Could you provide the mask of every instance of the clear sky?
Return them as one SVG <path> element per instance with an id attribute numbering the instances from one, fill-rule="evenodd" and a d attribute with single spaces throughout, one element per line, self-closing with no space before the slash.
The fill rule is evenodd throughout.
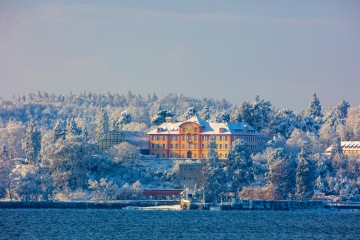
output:
<path id="1" fill-rule="evenodd" d="M 275 107 L 288 108 L 298 111 L 306 109 L 313 92 L 317 93 L 323 107 L 335 106 L 342 99 L 349 101 L 351 105 L 360 105 L 360 0 L 339 1 L 325 0 L 297 1 L 281 0 L 247 1 L 236 0 L 222 1 L 180 0 L 82 1 L 32 1 L 2 0 L 0 4 L 0 96 L 4 98 L 40 91 L 57 94 L 76 93 L 87 91 L 98 93 L 125 93 L 129 91 L 138 94 L 156 93 L 161 96 L 170 93 L 176 93 L 194 97 L 204 97 L 225 98 L 236 104 L 244 100 L 252 100 L 256 94 L 272 102 Z"/>

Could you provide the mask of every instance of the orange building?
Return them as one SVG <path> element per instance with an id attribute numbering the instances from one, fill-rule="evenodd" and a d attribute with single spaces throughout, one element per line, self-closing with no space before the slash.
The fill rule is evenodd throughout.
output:
<path id="1" fill-rule="evenodd" d="M 360 155 L 360 141 L 341 141 L 341 146 L 343 154 L 348 155 Z M 331 151 L 333 146 L 331 146 L 325 150 L 325 152 L 327 155 L 331 155 Z"/>
<path id="2" fill-rule="evenodd" d="M 170 158 L 193 159 L 203 159 L 207 158 L 207 143 L 213 138 L 215 139 L 217 146 L 217 151 L 220 159 L 227 159 L 228 153 L 232 142 L 239 138 L 240 138 L 248 142 L 250 150 L 254 152 L 261 150 L 261 135 L 252 127 L 245 123 L 218 123 L 205 121 L 197 116 L 195 116 L 184 122 L 176 122 L 171 118 L 167 118 L 165 122 L 149 132 L 148 133 L 148 144 L 149 154 L 155 155 L 159 158 Z"/>

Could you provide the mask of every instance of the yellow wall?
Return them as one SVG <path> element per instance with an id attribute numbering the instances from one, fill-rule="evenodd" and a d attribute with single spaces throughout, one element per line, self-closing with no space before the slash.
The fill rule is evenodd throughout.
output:
<path id="1" fill-rule="evenodd" d="M 207 144 L 214 136 L 217 146 L 217 151 L 220 159 L 226 159 L 232 142 L 237 138 L 227 134 L 215 134 L 211 135 L 201 134 L 200 126 L 195 123 L 185 123 L 180 125 L 179 134 L 149 134 L 148 138 L 149 140 L 150 154 L 154 154 L 161 158 L 188 158 L 190 151 L 191 153 L 191 158 L 199 159 L 202 158 L 207 158 L 207 151 L 208 153 Z M 251 150 L 255 150 L 255 146 L 258 142 L 255 136 L 246 137 L 242 136 L 241 138 L 248 142 L 250 146 L 254 146 Z"/>

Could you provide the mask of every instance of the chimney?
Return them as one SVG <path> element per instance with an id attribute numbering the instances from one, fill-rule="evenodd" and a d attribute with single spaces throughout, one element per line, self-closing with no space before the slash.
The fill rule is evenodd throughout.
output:
<path id="1" fill-rule="evenodd" d="M 174 123 L 174 121 L 172 117 L 166 117 L 166 123 Z"/>

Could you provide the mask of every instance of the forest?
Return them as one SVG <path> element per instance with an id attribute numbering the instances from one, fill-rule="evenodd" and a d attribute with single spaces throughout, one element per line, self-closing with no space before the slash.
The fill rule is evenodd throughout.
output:
<path id="1" fill-rule="evenodd" d="M 203 161 L 203 178 L 197 191 L 205 190 L 208 201 L 218 201 L 224 192 L 234 192 L 241 198 L 272 199 L 309 199 L 315 189 L 324 192 L 327 196 L 345 200 L 360 200 L 360 155 L 343 155 L 340 141 L 360 141 L 360 106 L 351 106 L 345 99 L 332 108 L 323 108 L 316 93 L 309 97 L 308 108 L 301 112 L 295 112 L 289 109 L 281 109 L 272 106 L 271 101 L 255 96 L 252 101 L 244 101 L 237 105 L 224 99 L 220 100 L 211 98 L 195 98 L 174 94 L 159 97 L 155 93 L 142 96 L 129 92 L 123 95 L 110 93 L 96 94 L 89 92 L 78 94 L 57 95 L 41 92 L 36 94 L 14 96 L 10 99 L 0 99 L 0 198 L 15 201 L 82 200 L 102 200 L 125 199 L 136 196 L 145 188 L 181 188 L 177 182 L 178 162 L 169 160 L 148 161 L 142 160 L 138 150 L 128 143 L 122 143 L 103 153 L 96 149 L 96 145 L 103 135 L 112 129 L 141 131 L 146 132 L 164 121 L 166 116 L 173 116 L 180 121 L 196 114 L 209 121 L 224 122 L 247 122 L 263 135 L 263 151 L 251 155 L 244 141 L 235 141 L 230 150 L 227 161 L 219 161 L 216 151 L 216 144 L 210 142 L 208 158 Z M 325 154 L 325 149 L 333 145 L 330 154 Z"/>

